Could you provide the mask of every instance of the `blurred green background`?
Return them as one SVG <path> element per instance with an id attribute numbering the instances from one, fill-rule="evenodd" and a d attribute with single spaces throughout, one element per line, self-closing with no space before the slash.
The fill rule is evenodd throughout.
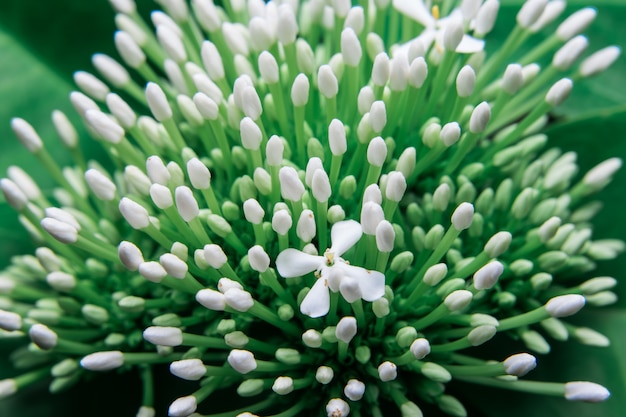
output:
<path id="1" fill-rule="evenodd" d="M 37 162 L 15 141 L 9 125 L 10 118 L 16 116 L 25 118 L 34 125 L 58 161 L 68 160 L 54 133 L 50 119 L 51 111 L 56 108 L 63 110 L 78 124 L 68 99 L 72 85 L 72 72 L 78 69 L 93 70 L 89 60 L 92 53 L 102 52 L 116 56 L 113 46 L 113 12 L 106 0 L 1 0 L 0 9 L 0 175 L 4 175 L 9 165 L 22 165 L 45 189 L 50 190 L 51 180 L 37 168 Z M 623 256 L 617 260 L 601 264 L 596 275 L 611 275 L 622 281 L 618 289 L 621 300 L 617 306 L 588 312 L 580 319 L 612 338 L 612 347 L 605 349 L 555 343 L 553 353 L 539 358 L 539 368 L 532 374 L 536 378 L 553 379 L 556 374 L 562 380 L 590 379 L 605 384 L 614 394 L 608 402 L 598 405 L 567 403 L 559 399 L 547 399 L 529 395 L 504 393 L 491 389 L 478 389 L 459 384 L 451 387 L 468 404 L 471 416 L 534 416 L 623 417 L 626 405 L 626 261 Z M 610 156 L 626 157 L 626 60 L 623 55 L 610 71 L 575 88 L 575 92 L 568 102 L 559 109 L 557 121 L 549 130 L 553 144 L 578 151 L 582 172 Z M 0 417 L 63 416 L 133 416 L 138 405 L 139 391 L 137 375 L 132 374 L 119 377 L 113 373 L 84 384 L 65 394 L 52 397 L 45 386 L 39 386 L 0 402 Z M 569 0 L 567 12 L 571 12 L 587 5 L 596 7 L 600 15 L 587 33 L 591 51 L 610 44 L 626 45 L 626 0 Z M 626 192 L 626 170 L 621 170 L 614 183 L 600 195 L 607 204 L 595 223 L 595 237 L 626 238 Z M 0 208 L 0 265 L 7 265 L 12 255 L 30 252 L 33 248 L 11 209 L 2 201 Z M 509 31 L 522 0 L 501 0 L 502 4 L 498 25 L 488 39 L 489 48 L 497 47 L 498 43 Z M 180 384 L 156 392 L 162 407 L 177 396 L 191 391 L 191 385 Z M 0 378 L 15 374 L 8 363 L 9 345 L 0 350 Z M 149 0 L 137 0 L 141 13 L 147 13 L 158 5 Z M 88 154 L 97 156 L 99 150 L 87 141 L 83 145 Z M 161 378 L 168 379 L 165 369 Z"/>

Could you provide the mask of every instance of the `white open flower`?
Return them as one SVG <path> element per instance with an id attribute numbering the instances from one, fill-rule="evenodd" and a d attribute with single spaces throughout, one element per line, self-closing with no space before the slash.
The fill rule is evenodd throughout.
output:
<path id="1" fill-rule="evenodd" d="M 455 9 L 447 17 L 439 18 L 439 9 L 434 7 L 430 12 L 423 0 L 393 0 L 393 7 L 400 13 L 414 20 L 425 27 L 417 39 L 421 40 L 425 46 L 431 45 L 433 41 L 442 51 L 444 46 L 444 35 L 447 25 L 453 21 L 461 18 L 461 13 L 460 9 Z M 464 33 L 462 38 L 454 50 L 458 53 L 470 54 L 482 51 L 484 48 L 484 41 L 473 37 Z M 404 45 L 408 48 L 410 42 Z"/>
<path id="2" fill-rule="evenodd" d="M 348 276 L 358 281 L 362 300 L 373 301 L 379 298 L 384 294 L 385 278 L 381 272 L 367 270 L 360 267 L 350 265 L 340 257 L 359 241 L 363 233 L 361 225 L 353 219 L 336 223 L 331 230 L 331 247 L 325 251 L 323 256 L 311 255 L 292 248 L 286 249 L 279 254 L 276 260 L 277 271 L 285 278 L 290 278 L 302 276 L 315 271 L 318 279 L 299 306 L 302 313 L 314 318 L 324 316 L 329 312 L 330 300 L 329 288 L 335 292 L 339 291 L 339 283 L 343 276 Z"/>

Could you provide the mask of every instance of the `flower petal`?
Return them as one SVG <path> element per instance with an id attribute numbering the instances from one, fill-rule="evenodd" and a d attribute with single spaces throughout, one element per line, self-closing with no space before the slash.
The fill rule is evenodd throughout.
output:
<path id="1" fill-rule="evenodd" d="M 352 277 L 357 279 L 359 283 L 359 287 L 362 295 L 362 299 L 370 302 L 378 299 L 384 295 L 385 291 L 385 275 L 377 271 L 369 270 L 359 267 L 348 265 L 344 268 L 346 269 L 346 274 L 348 274 Z"/>
<path id="2" fill-rule="evenodd" d="M 458 53 L 469 54 L 479 52 L 483 50 L 485 44 L 484 40 L 472 37 L 468 35 L 464 35 L 460 43 L 457 47 L 455 51 Z"/>
<path id="3" fill-rule="evenodd" d="M 319 278 L 304 298 L 300 306 L 300 311 L 304 314 L 314 318 L 320 317 L 328 314 L 330 306 L 330 297 L 327 280 L 324 278 Z"/>
<path id="4" fill-rule="evenodd" d="M 399 12 L 416 21 L 421 24 L 426 28 L 434 26 L 435 20 L 422 0 L 393 0 L 393 7 Z"/>
<path id="5" fill-rule="evenodd" d="M 331 233 L 331 238 L 332 244 L 330 250 L 336 257 L 340 257 L 359 241 L 363 233 L 361 225 L 357 222 L 353 220 L 348 220 L 344 221 L 338 222 L 332 226 Z"/>
<path id="6" fill-rule="evenodd" d="M 305 275 L 316 270 L 325 264 L 325 258 L 322 256 L 311 255 L 295 249 L 289 248 L 281 252 L 276 259 L 276 266 L 279 273 L 282 277 L 287 278 L 297 277 Z"/>

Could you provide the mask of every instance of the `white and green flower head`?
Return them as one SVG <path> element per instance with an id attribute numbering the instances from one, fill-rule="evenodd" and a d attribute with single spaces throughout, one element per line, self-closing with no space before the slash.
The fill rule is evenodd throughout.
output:
<path id="1" fill-rule="evenodd" d="M 0 277 L 0 336 L 24 336 L 24 348 L 14 358 L 21 373 L 0 382 L 0 397 L 8 396 L 40 380 L 49 380 L 52 393 L 64 390 L 95 372 L 139 369 L 145 395 L 137 399 L 138 417 L 155 416 L 152 369 L 169 363 L 173 376 L 197 382 L 197 390 L 171 402 L 169 416 L 281 416 L 422 416 L 420 406 L 431 403 L 454 416 L 466 416 L 465 407 L 445 389 L 449 380 L 555 396 L 578 401 L 603 401 L 609 390 L 592 382 L 537 382 L 525 376 L 536 366 L 535 356 L 520 350 L 548 353 L 551 338 L 605 346 L 609 341 L 599 333 L 566 321 L 586 304 L 603 306 L 615 302 L 615 278 L 572 279 L 593 270 L 596 261 L 616 257 L 625 247 L 620 240 L 593 240 L 589 222 L 598 208 L 586 198 L 606 186 L 622 162 L 611 158 L 579 178 L 575 155 L 549 147 L 542 131 L 551 110 L 566 100 L 575 83 L 604 71 L 621 53 L 614 45 L 585 56 L 588 41 L 582 33 L 595 17 L 594 9 L 581 9 L 558 23 L 565 1 L 526 0 L 504 45 L 488 55 L 484 45 L 497 17 L 499 0 L 430 1 L 408 0 L 351 2 L 347 0 L 267 1 L 160 0 L 151 25 L 143 20 L 132 0 L 111 0 L 116 14 L 118 59 L 97 53 L 92 60 L 98 75 L 77 71 L 71 101 L 91 136 L 102 145 L 103 161 L 84 161 L 75 128 L 59 110 L 52 116 L 58 135 L 76 164 L 62 168 L 47 154 L 54 138 L 41 139 L 32 126 L 18 117 L 11 122 L 15 135 L 58 183 L 53 193 L 43 192 L 19 167 L 11 167 L 0 188 L 39 247 L 33 256 L 17 257 Z M 497 335 L 517 341 L 487 360 L 479 347 Z M 551 27 L 555 32 L 534 46 L 524 47 L 532 34 Z M 232 396 L 251 397 L 224 410 L 223 391 Z"/>

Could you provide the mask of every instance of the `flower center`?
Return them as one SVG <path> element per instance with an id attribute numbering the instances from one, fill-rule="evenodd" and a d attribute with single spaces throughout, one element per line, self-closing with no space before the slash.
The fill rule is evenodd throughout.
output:
<path id="1" fill-rule="evenodd" d="M 323 255 L 326 257 L 326 262 L 327 266 L 331 266 L 334 265 L 334 252 L 331 252 L 328 248 Z"/>

